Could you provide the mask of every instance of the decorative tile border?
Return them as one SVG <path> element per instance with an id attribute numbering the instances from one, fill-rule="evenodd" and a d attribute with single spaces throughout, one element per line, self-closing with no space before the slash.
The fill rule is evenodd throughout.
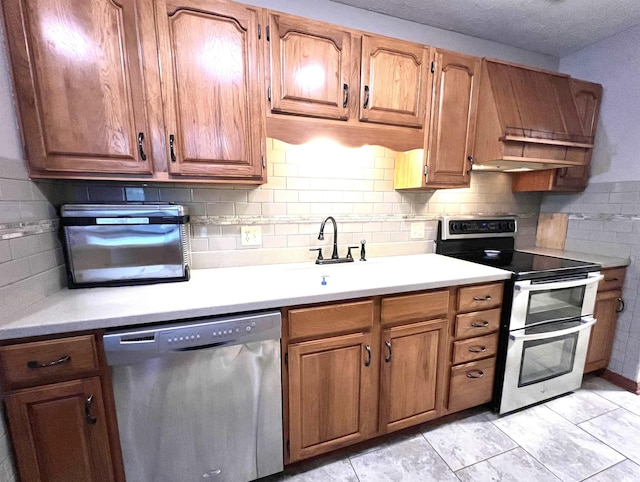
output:
<path id="1" fill-rule="evenodd" d="M 31 235 L 40 234 L 48 232 L 56 232 L 59 226 L 59 220 L 56 219 L 52 220 L 47 220 L 35 222 L 24 222 L 0 224 L 0 240 L 5 240 L 18 238 Z"/>

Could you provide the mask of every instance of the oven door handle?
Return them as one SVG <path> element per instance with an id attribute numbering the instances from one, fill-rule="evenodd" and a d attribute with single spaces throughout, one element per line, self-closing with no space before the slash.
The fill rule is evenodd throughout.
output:
<path id="1" fill-rule="evenodd" d="M 522 284 L 516 281 L 514 288 L 521 291 L 542 291 L 562 289 L 585 286 L 601 281 L 605 277 L 599 273 L 590 273 L 586 279 L 580 279 L 576 280 L 555 282 L 536 284 Z"/>
<path id="2" fill-rule="evenodd" d="M 581 318 L 580 325 L 566 329 L 542 334 L 528 334 L 528 335 L 516 333 L 510 333 L 509 336 L 512 340 L 517 341 L 542 340 L 567 335 L 572 334 L 588 328 L 595 324 L 597 320 L 590 316 Z"/>

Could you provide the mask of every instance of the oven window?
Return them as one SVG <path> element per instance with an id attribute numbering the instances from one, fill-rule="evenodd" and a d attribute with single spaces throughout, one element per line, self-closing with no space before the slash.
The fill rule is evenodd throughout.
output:
<path id="1" fill-rule="evenodd" d="M 524 341 L 523 349 L 518 387 L 522 387 L 560 376 L 569 373 L 573 370 L 576 349 L 579 333 L 572 333 L 572 334 L 541 340 Z"/>
<path id="2" fill-rule="evenodd" d="M 531 291 L 529 299 L 528 311 L 526 317 L 525 326 L 549 321 L 576 318 L 581 316 L 583 301 L 585 294 L 585 286 L 578 286 L 578 287 L 537 291 Z"/>

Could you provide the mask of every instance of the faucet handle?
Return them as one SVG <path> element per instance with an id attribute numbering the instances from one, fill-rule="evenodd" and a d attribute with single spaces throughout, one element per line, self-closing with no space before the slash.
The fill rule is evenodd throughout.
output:
<path id="1" fill-rule="evenodd" d="M 359 246 L 355 245 L 357 246 L 349 246 L 347 247 L 348 251 L 346 257 L 346 259 L 353 259 L 353 257 L 351 253 L 351 249 L 355 249 L 359 247 Z"/>
<path id="2" fill-rule="evenodd" d="M 325 258 L 323 258 L 322 249 L 321 247 L 317 248 L 310 248 L 309 251 L 318 251 L 318 255 L 316 259 L 316 264 L 319 264 L 319 261 L 321 261 Z"/>

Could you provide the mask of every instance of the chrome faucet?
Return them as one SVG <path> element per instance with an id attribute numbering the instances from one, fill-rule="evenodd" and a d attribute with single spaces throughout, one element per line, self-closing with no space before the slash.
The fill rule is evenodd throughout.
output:
<path id="1" fill-rule="evenodd" d="M 319 231 L 318 240 L 324 240 L 324 231 L 325 225 L 328 220 L 331 220 L 333 224 L 333 249 L 331 259 L 338 259 L 339 257 L 337 247 L 337 225 L 335 220 L 332 216 L 328 216 L 327 218 L 323 220 Z"/>

